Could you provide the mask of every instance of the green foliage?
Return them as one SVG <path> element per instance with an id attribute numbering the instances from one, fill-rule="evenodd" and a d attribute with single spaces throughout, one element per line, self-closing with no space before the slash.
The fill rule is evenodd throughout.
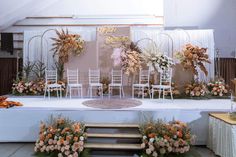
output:
<path id="1" fill-rule="evenodd" d="M 45 75 L 45 71 L 46 67 L 44 63 L 40 61 L 37 61 L 35 64 L 34 68 L 33 69 L 32 68 L 33 72 L 38 80 L 40 80 L 44 79 Z"/>
<path id="2" fill-rule="evenodd" d="M 55 68 L 57 71 L 58 76 L 58 80 L 63 80 L 65 70 L 64 67 L 64 63 L 59 61 L 60 62 L 55 62 Z"/>
<path id="3" fill-rule="evenodd" d="M 23 74 L 25 80 L 27 80 L 27 82 L 33 69 L 35 65 L 36 64 L 29 61 L 25 63 L 23 67 L 23 72 L 24 76 Z"/>

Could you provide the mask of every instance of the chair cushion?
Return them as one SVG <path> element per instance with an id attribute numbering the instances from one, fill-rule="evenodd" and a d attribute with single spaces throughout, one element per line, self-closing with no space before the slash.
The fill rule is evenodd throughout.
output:
<path id="1" fill-rule="evenodd" d="M 82 87 L 82 84 L 68 84 L 69 87 Z"/>
<path id="2" fill-rule="evenodd" d="M 55 83 L 51 84 L 47 84 L 46 86 L 50 88 L 57 88 L 62 87 L 62 85 Z"/>
<path id="3" fill-rule="evenodd" d="M 90 83 L 89 86 L 102 86 L 102 83 Z"/>
<path id="4" fill-rule="evenodd" d="M 158 88 L 164 89 L 168 89 L 172 87 L 169 85 L 152 85 L 152 88 L 157 88 L 160 89 Z"/>
<path id="5" fill-rule="evenodd" d="M 133 87 L 149 87 L 149 84 L 133 84 Z"/>
<path id="6" fill-rule="evenodd" d="M 108 85 L 111 86 L 118 86 L 118 87 L 122 86 L 122 84 L 116 83 L 112 83 Z"/>

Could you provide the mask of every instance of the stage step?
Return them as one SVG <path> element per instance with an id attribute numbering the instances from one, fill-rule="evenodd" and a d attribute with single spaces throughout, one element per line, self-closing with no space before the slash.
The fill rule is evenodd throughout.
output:
<path id="1" fill-rule="evenodd" d="M 89 124 L 85 124 L 85 127 L 88 128 L 139 128 L 139 125 L 137 124 L 119 124 L 113 123 L 107 124 L 103 123 L 105 124 L 101 123 L 100 124 L 98 123 L 91 123 Z"/>
<path id="2" fill-rule="evenodd" d="M 95 149 L 110 150 L 108 149 L 117 150 L 141 150 L 142 148 L 141 149 L 141 144 L 116 144 L 106 143 L 108 144 L 100 143 L 85 143 L 84 147 L 90 149 Z"/>
<path id="3" fill-rule="evenodd" d="M 116 133 L 112 134 L 104 133 L 87 133 L 87 137 L 90 138 L 142 138 L 142 135 L 140 134 L 138 134 L 134 133 L 136 134 L 126 133 Z"/>

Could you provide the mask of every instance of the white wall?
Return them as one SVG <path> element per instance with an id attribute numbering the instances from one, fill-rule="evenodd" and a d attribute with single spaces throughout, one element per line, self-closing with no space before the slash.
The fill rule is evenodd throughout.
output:
<path id="1" fill-rule="evenodd" d="M 236 0 L 164 0 L 164 7 L 165 27 L 193 27 L 203 29 L 215 29 L 215 42 L 216 48 L 220 49 L 222 57 L 234 57 L 234 52 L 236 48 Z"/>

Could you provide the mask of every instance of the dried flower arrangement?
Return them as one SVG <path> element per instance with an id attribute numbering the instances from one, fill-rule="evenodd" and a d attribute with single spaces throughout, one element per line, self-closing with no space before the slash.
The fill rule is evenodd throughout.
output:
<path id="1" fill-rule="evenodd" d="M 52 51 L 54 52 L 54 56 L 57 55 L 58 55 L 59 59 L 60 62 L 64 63 L 68 62 L 69 55 L 73 53 L 74 54 L 78 56 L 83 52 L 84 46 L 84 41 L 79 34 L 69 34 L 68 30 L 64 31 L 62 28 L 61 32 L 60 32 L 56 30 L 57 38 L 50 38 L 55 42 L 51 45 L 53 46 Z"/>
<path id="2" fill-rule="evenodd" d="M 144 124 L 140 127 L 141 132 L 143 136 L 143 144 L 142 142 L 141 146 L 143 149 L 143 156 L 148 157 L 154 157 L 170 155 L 175 155 L 184 154 L 188 152 L 195 139 L 195 136 L 191 134 L 191 131 L 187 124 L 179 121 L 174 121 L 167 123 L 164 122 L 160 120 L 156 121 L 157 122 L 152 121 Z"/>
<path id="3" fill-rule="evenodd" d="M 24 106 L 19 102 L 11 101 L 7 101 L 7 97 L 3 96 L 1 96 L 0 99 L 0 108 L 8 108 L 16 106 Z"/>
<path id="4" fill-rule="evenodd" d="M 200 48 L 200 47 L 189 44 L 185 45 L 182 51 L 176 53 L 176 58 L 179 59 L 181 64 L 183 65 L 184 69 L 190 69 L 194 75 L 198 76 L 198 74 L 197 67 L 198 67 L 203 71 L 206 76 L 208 75 L 208 71 L 207 71 L 205 66 L 204 63 L 212 63 L 209 61 L 209 57 L 207 53 L 207 48 Z"/>
<path id="5" fill-rule="evenodd" d="M 208 92 L 207 87 L 205 83 L 190 83 L 192 84 L 187 84 L 185 87 L 185 92 L 186 96 L 195 97 L 202 97 L 206 96 Z"/>
<path id="6" fill-rule="evenodd" d="M 86 134 L 84 131 L 84 125 L 80 123 L 72 121 L 63 117 L 59 116 L 58 118 L 51 117 L 50 122 L 45 123 L 41 122 L 39 134 L 39 137 L 35 144 L 35 148 L 34 149 L 36 153 L 35 155 L 38 156 L 47 156 L 68 157 L 81 157 L 83 153 L 84 149 L 84 141 L 86 138 Z"/>
<path id="7" fill-rule="evenodd" d="M 138 73 L 136 72 L 139 72 L 141 68 L 141 57 L 140 50 L 135 43 L 131 42 L 132 43 L 127 43 L 123 44 L 121 48 L 122 48 L 121 55 L 120 53 L 121 68 L 124 73 L 128 75 L 132 74 L 134 75 Z"/>
<path id="8" fill-rule="evenodd" d="M 150 67 L 153 67 L 156 72 L 157 72 L 161 70 L 167 70 L 173 66 L 174 64 L 173 60 L 158 49 L 156 45 L 153 40 L 153 43 L 149 45 L 149 47 L 145 49 L 143 49 L 142 58 L 146 64 Z"/>
<path id="9" fill-rule="evenodd" d="M 227 85 L 222 81 L 212 81 L 207 84 L 208 90 L 209 90 L 211 95 L 213 96 L 217 96 L 221 97 L 229 95 L 229 86 Z"/>

